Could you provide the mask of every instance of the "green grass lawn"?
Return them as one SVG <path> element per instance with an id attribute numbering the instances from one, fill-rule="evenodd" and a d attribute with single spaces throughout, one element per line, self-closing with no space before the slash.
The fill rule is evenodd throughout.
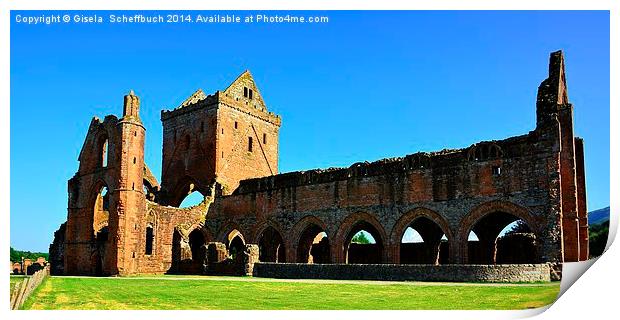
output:
<path id="1" fill-rule="evenodd" d="M 462 284 L 400 283 L 345 282 L 341 283 L 313 281 L 296 282 L 249 278 L 204 277 L 202 281 L 194 278 L 173 278 L 164 276 L 147 278 L 87 278 L 51 277 L 44 281 L 31 298 L 26 301 L 23 309 L 232 309 L 290 309 L 297 310 L 320 309 L 520 309 L 541 307 L 553 303 L 559 292 L 559 283 L 523 284 Z"/>

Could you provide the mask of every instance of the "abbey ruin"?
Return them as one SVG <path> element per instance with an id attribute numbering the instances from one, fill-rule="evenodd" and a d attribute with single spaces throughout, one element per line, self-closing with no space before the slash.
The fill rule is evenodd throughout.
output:
<path id="1" fill-rule="evenodd" d="M 451 266 L 521 264 L 557 264 L 588 259 L 588 225 L 586 203 L 583 140 L 573 135 L 573 108 L 568 99 L 562 51 L 551 53 L 548 77 L 538 87 L 535 129 L 526 134 L 501 140 L 477 142 L 464 149 L 414 153 L 403 157 L 354 164 L 349 167 L 278 173 L 278 140 L 281 118 L 269 111 L 250 73 L 245 71 L 226 90 L 207 95 L 200 89 L 174 109 L 162 111 L 163 149 L 161 181 L 157 180 L 145 162 L 145 128 L 140 118 L 140 98 L 132 92 L 125 96 L 121 119 L 109 114 L 103 121 L 93 117 L 79 156 L 79 169 L 68 182 L 68 219 L 56 233 L 49 252 L 53 273 L 71 275 L 115 275 L 181 273 L 235 273 L 239 260 L 246 264 L 240 274 L 251 274 L 248 262 L 264 263 L 260 268 L 281 268 L 292 263 L 300 270 L 311 265 L 369 265 L 369 270 L 396 265 Z M 205 200 L 197 206 L 178 208 L 191 192 L 200 192 Z M 505 237 L 498 237 L 502 229 L 516 221 L 521 221 L 521 231 Z M 368 244 L 352 243 L 352 238 L 363 229 L 375 240 Z M 422 242 L 403 242 L 403 235 L 409 227 L 422 237 Z"/>

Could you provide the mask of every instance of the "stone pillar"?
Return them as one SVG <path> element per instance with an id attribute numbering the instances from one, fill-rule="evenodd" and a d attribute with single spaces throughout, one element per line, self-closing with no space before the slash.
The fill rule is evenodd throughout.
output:
<path id="1" fill-rule="evenodd" d="M 400 243 L 397 244 L 393 244 L 389 245 L 385 248 L 389 251 L 387 251 L 387 263 L 392 264 L 400 264 Z"/>
<path id="2" fill-rule="evenodd" d="M 246 244 L 243 254 L 244 274 L 242 275 L 248 276 L 252 276 L 253 272 L 254 264 L 259 261 L 259 249 L 258 245 L 254 244 Z"/>
<path id="3" fill-rule="evenodd" d="M 579 224 L 579 260 L 582 261 L 589 259 L 589 236 L 588 219 L 586 201 L 585 167 L 583 139 L 579 138 L 575 138 L 575 153 L 576 171 L 577 193 L 577 213 Z"/>
<path id="4" fill-rule="evenodd" d="M 467 263 L 467 259 L 462 255 L 467 255 L 467 242 L 463 246 L 462 240 L 456 237 L 453 239 L 449 239 L 449 255 L 448 264 L 460 264 Z M 467 240 L 465 238 L 465 243 Z M 462 250 L 465 249 L 465 251 Z"/>
<path id="5" fill-rule="evenodd" d="M 222 261 L 226 259 L 228 255 L 228 252 L 225 244 L 220 242 L 209 242 L 207 246 L 207 259 L 208 263 L 217 263 Z"/>
<path id="6" fill-rule="evenodd" d="M 344 253 L 344 248 L 342 242 L 337 239 L 334 239 L 334 241 L 331 245 L 330 252 L 331 258 L 331 262 L 334 263 L 339 264 L 346 263 L 346 261 Z"/>

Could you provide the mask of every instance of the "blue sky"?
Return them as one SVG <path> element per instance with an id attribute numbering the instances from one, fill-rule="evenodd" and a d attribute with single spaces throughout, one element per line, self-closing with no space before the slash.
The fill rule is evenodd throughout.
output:
<path id="1" fill-rule="evenodd" d="M 11 39 L 11 245 L 17 249 L 46 251 L 54 231 L 66 219 L 67 181 L 78 168 L 77 158 L 92 115 L 121 114 L 123 97 L 131 88 L 142 98 L 141 116 L 147 130 L 146 161 L 158 178 L 161 172 L 161 110 L 175 107 L 199 87 L 208 93 L 224 89 L 245 69 L 251 70 L 270 111 L 280 114 L 283 120 L 280 136 L 280 172 L 339 166 L 426 151 L 466 147 L 475 142 L 524 134 L 534 129 L 536 89 L 546 76 L 549 52 L 561 49 L 565 50 L 569 98 L 575 107 L 575 132 L 585 139 L 588 207 L 591 211 L 609 205 L 609 14 L 605 12 L 424 12 L 315 12 L 311 15 L 327 15 L 331 21 L 325 24 L 271 24 L 209 25 L 205 24 L 113 25 L 80 25 L 76 24 L 26 25 L 15 23 L 15 16 L 25 12 L 12 12 Z M 96 14 L 106 17 L 108 12 L 101 11 Z"/>

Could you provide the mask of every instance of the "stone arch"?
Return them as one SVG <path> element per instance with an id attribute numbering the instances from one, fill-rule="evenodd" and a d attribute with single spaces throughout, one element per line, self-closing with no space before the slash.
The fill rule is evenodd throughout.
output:
<path id="1" fill-rule="evenodd" d="M 299 263 L 327 263 L 331 262 L 329 235 L 326 224 L 319 218 L 310 215 L 303 218 L 295 224 L 290 233 L 289 237 L 291 240 L 289 260 Z M 328 235 L 316 243 L 317 235 L 323 232 Z"/>
<path id="2" fill-rule="evenodd" d="M 199 263 L 204 257 L 206 253 L 205 246 L 208 240 L 205 238 L 201 228 L 196 228 L 189 233 L 188 237 L 190 248 L 192 255 L 192 261 L 195 263 Z"/>
<path id="3" fill-rule="evenodd" d="M 259 240 L 261 235 L 265 230 L 266 229 L 270 227 L 274 228 L 276 231 L 282 235 L 284 235 L 283 229 L 281 227 L 276 221 L 270 219 L 266 219 L 261 221 L 257 223 L 256 224 L 253 229 L 251 235 L 252 236 L 247 239 L 252 243 L 258 243 Z"/>
<path id="4" fill-rule="evenodd" d="M 468 238 L 469 234 L 476 226 L 479 222 L 493 214 L 500 213 L 507 215 L 505 219 L 509 219 L 511 215 L 513 218 L 511 222 L 519 220 L 523 220 L 526 224 L 537 237 L 540 237 L 542 229 L 540 219 L 535 216 L 526 208 L 511 202 L 498 200 L 483 203 L 473 208 L 460 222 L 457 237 L 460 245 L 461 263 L 469 263 L 469 247 Z M 485 236 L 479 231 L 475 233 L 481 241 L 484 241 Z M 540 255 L 536 251 L 535 256 Z M 496 232 L 501 232 L 501 229 Z"/>
<path id="5" fill-rule="evenodd" d="M 178 226 L 173 229 L 172 246 L 172 262 L 169 273 L 196 274 L 202 273 L 202 267 L 206 253 L 206 245 L 212 238 L 211 233 L 200 224 L 193 224 L 190 228 L 185 228 Z"/>
<path id="6" fill-rule="evenodd" d="M 175 207 L 179 207 L 185 198 L 193 192 L 196 191 L 200 192 L 204 196 L 209 195 L 208 189 L 200 185 L 194 177 L 186 176 L 179 180 L 175 186 L 173 190 L 168 190 L 168 204 Z"/>
<path id="7" fill-rule="evenodd" d="M 104 178 L 99 178 L 91 186 L 88 201 L 88 206 L 90 209 L 90 213 L 87 218 L 88 224 L 88 236 L 92 244 L 92 250 L 91 255 L 96 258 L 91 258 L 91 274 L 102 275 L 106 272 L 103 265 L 107 249 L 108 240 L 112 237 L 109 230 L 111 216 L 110 213 L 112 201 L 112 190 L 106 182 Z M 103 193 L 105 189 L 106 194 Z"/>
<path id="8" fill-rule="evenodd" d="M 91 188 L 89 206 L 93 211 L 90 218 L 91 235 L 96 238 L 97 232 L 102 228 L 108 226 L 110 217 L 109 213 L 111 202 L 111 190 L 107 183 L 102 178 L 93 184 L 93 188 Z M 105 195 L 101 194 L 105 191 Z"/>
<path id="9" fill-rule="evenodd" d="M 453 241 L 453 233 L 446 219 L 437 212 L 427 208 L 420 207 L 409 211 L 400 217 L 392 229 L 390 240 L 391 241 L 392 255 L 392 262 L 397 263 L 402 263 L 401 258 L 401 241 L 406 229 L 414 223 L 417 219 L 422 218 L 428 219 L 429 221 L 434 223 L 443 233 L 448 240 L 448 244 Z M 441 243 L 437 243 L 437 260 L 426 262 L 429 263 L 439 263 L 439 255 L 441 255 Z M 440 241 L 440 238 L 434 239 L 431 241 Z M 423 240 L 426 242 L 429 240 L 425 239 Z M 445 258 L 440 260 L 445 261 Z M 419 232 L 421 230 L 415 230 Z"/>
<path id="10" fill-rule="evenodd" d="M 228 221 L 220 227 L 217 233 L 217 237 L 215 238 L 217 242 L 226 243 L 229 241 L 229 235 L 234 232 L 238 232 L 245 244 L 247 238 L 243 235 L 243 231 L 239 225 L 233 221 Z"/>
<path id="11" fill-rule="evenodd" d="M 101 130 L 97 135 L 96 142 L 97 168 L 108 168 L 108 163 L 110 152 L 110 141 L 109 136 L 105 130 Z"/>
<path id="12" fill-rule="evenodd" d="M 332 251 L 332 255 L 336 263 L 348 263 L 348 254 L 350 241 L 356 232 L 357 233 L 356 229 L 360 229 L 368 228 L 376 242 L 377 253 L 378 257 L 372 260 L 382 264 L 387 261 L 387 247 L 389 239 L 382 225 L 375 216 L 365 212 L 357 212 L 349 215 L 342 221 L 334 238 L 331 251 Z"/>
<path id="13" fill-rule="evenodd" d="M 157 237 L 160 230 L 159 230 L 157 214 L 154 209 L 150 209 L 147 213 L 145 218 L 146 226 L 145 224 L 144 241 L 144 254 L 152 256 L 157 254 L 159 251 L 156 249 L 158 244 Z"/>
<path id="14" fill-rule="evenodd" d="M 235 259 L 239 256 L 239 254 L 245 250 L 245 244 L 247 244 L 247 240 L 243 233 L 242 229 L 235 222 L 229 221 L 221 227 L 218 233 L 217 241 L 225 244 L 231 258 Z"/>
<path id="15" fill-rule="evenodd" d="M 276 222 L 271 220 L 265 220 L 257 225 L 253 232 L 252 243 L 258 244 L 259 248 L 259 260 L 266 262 L 286 262 L 286 252 L 287 247 L 284 240 L 282 230 Z"/>
<path id="16" fill-rule="evenodd" d="M 203 222 L 197 222 L 199 223 L 194 223 L 190 225 L 186 228 L 183 228 L 184 232 L 188 235 L 192 232 L 194 231 L 198 231 L 201 233 L 205 240 L 205 242 L 210 242 L 214 241 L 214 237 L 210 230 L 205 226 Z M 180 228 L 182 227 L 178 226 L 175 228 L 182 229 Z"/>

